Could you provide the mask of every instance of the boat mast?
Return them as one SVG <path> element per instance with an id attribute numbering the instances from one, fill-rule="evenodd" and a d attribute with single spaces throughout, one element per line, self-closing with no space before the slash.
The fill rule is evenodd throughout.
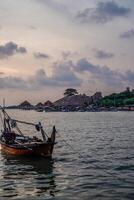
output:
<path id="1" fill-rule="evenodd" d="M 2 110 L 4 117 L 4 130 L 8 129 L 7 128 L 6 126 L 6 122 L 5 109 L 4 111 L 5 107 L 5 98 L 3 98 L 3 106 Z"/>

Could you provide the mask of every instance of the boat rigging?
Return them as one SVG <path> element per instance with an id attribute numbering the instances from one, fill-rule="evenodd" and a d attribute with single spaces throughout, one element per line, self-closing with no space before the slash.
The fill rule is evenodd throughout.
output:
<path id="1" fill-rule="evenodd" d="M 50 138 L 46 132 L 45 131 L 40 121 L 38 124 L 23 121 L 15 119 L 12 119 L 5 110 L 6 109 L 2 108 L 3 118 L 2 122 L 3 126 L 2 135 L 1 133 L 0 140 L 1 148 L 3 152 L 15 155 L 39 155 L 47 157 L 51 157 L 53 152 L 53 149 L 55 144 L 55 140 L 56 130 L 55 126 L 53 126 L 51 135 Z M 27 125 L 34 126 L 37 132 L 40 132 L 42 136 L 42 139 L 40 139 L 34 136 L 34 137 L 25 136 L 22 132 L 18 126 L 19 123 Z"/>

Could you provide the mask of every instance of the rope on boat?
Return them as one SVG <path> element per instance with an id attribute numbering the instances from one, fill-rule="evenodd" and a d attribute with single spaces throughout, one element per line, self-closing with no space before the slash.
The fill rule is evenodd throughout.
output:
<path id="1" fill-rule="evenodd" d="M 19 120 L 13 119 L 11 120 L 19 123 L 21 123 L 29 125 L 36 126 L 36 124 L 32 123 Z M 10 117 L 10 119 L 11 119 L 11 118 Z"/>
<path id="2" fill-rule="evenodd" d="M 28 150 L 32 151 L 32 149 L 26 146 L 19 142 L 15 140 L 15 142 Z"/>
<path id="3" fill-rule="evenodd" d="M 23 136 L 25 136 L 23 134 L 17 125 L 16 124 L 16 128 L 19 133 Z"/>
<path id="4" fill-rule="evenodd" d="M 75 148 L 64 139 L 62 135 L 58 132 L 59 136 L 62 138 L 63 142 L 71 148 L 74 152 L 78 154 L 79 158 L 82 158 L 84 156 L 82 154 L 78 152 Z"/>

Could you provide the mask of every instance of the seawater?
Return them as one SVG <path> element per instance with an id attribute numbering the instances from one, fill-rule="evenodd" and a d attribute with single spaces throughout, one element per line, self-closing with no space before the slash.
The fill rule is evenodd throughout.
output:
<path id="1" fill-rule="evenodd" d="M 44 112 L 40 113 L 33 111 L 9 110 L 9 113 L 11 117 L 32 122 L 37 122 L 41 121 L 49 135 L 54 124 L 56 127 L 58 132 L 56 138 L 57 142 L 52 159 L 29 157 L 17 157 L 3 154 L 2 152 L 0 155 L 0 199 L 2 200 L 6 199 L 39 200 L 47 199 L 62 200 L 80 200 L 129 200 L 134 199 L 134 112 L 108 112 L 60 113 L 46 113 Z M 33 135 L 41 137 L 39 133 L 37 133 L 33 127 L 27 126 L 21 124 L 20 127 L 27 135 Z"/>

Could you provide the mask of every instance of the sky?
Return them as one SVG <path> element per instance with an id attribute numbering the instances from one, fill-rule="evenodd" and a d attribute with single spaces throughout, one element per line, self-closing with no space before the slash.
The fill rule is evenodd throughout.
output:
<path id="1" fill-rule="evenodd" d="M 5 98 L 8 105 L 18 104 L 25 100 L 27 100 L 34 104 L 48 100 L 54 101 L 62 97 L 65 89 L 71 87 L 77 89 L 80 94 L 85 93 L 91 95 L 100 90 L 104 96 L 113 92 L 119 92 L 125 90 L 126 87 L 134 88 L 134 58 L 133 54 L 134 50 L 134 0 L 56 0 L 0 0 L 0 104 L 2 103 L 2 99 Z"/>

